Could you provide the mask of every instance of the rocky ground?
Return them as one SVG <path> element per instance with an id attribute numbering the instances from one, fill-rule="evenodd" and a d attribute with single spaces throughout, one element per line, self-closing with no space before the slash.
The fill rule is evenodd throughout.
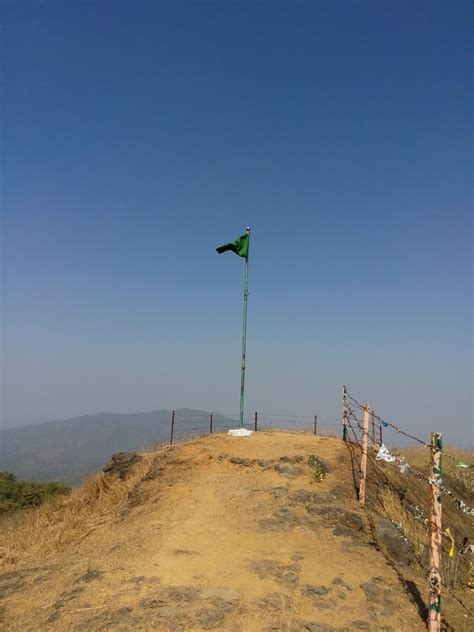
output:
<path id="1" fill-rule="evenodd" d="M 410 546 L 391 522 L 358 506 L 348 449 L 340 440 L 296 433 L 260 432 L 249 438 L 215 435 L 160 450 L 148 456 L 149 467 L 119 513 L 61 553 L 30 564 L 20 563 L 0 575 L 2 629 L 13 632 L 54 631 L 66 632 L 183 630 L 348 632 L 354 630 L 395 632 L 425 630 L 427 583 Z M 446 594 L 444 630 L 473 630 L 474 626 L 468 607 L 469 593 L 461 598 Z M 106 468 L 119 485 L 139 458 L 118 458 Z"/>

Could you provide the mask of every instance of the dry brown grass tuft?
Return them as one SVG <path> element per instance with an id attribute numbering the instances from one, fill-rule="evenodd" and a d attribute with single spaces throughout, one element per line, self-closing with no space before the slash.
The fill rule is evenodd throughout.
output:
<path id="1" fill-rule="evenodd" d="M 129 493 L 146 475 L 155 457 L 155 453 L 145 453 L 125 480 L 121 480 L 114 476 L 106 475 L 101 472 L 91 476 L 79 488 L 74 490 L 68 497 L 54 498 L 35 509 L 25 512 L 19 512 L 3 520 L 0 524 L 0 566 L 6 567 L 39 560 L 43 560 L 63 551 L 76 549 L 80 542 L 95 530 L 108 523 L 122 511 L 126 505 Z"/>
<path id="2" fill-rule="evenodd" d="M 414 546 L 416 555 L 420 558 L 424 548 L 428 541 L 427 528 L 424 524 L 415 519 L 413 515 L 404 508 L 402 502 L 397 494 L 391 488 L 384 488 L 379 493 L 379 497 L 386 513 L 390 520 L 397 525 Z"/>
<path id="3" fill-rule="evenodd" d="M 428 448 L 419 446 L 412 446 L 408 447 L 400 448 L 399 452 L 405 459 L 409 464 L 418 469 L 425 470 L 425 471 L 429 468 L 430 464 L 430 451 Z"/>

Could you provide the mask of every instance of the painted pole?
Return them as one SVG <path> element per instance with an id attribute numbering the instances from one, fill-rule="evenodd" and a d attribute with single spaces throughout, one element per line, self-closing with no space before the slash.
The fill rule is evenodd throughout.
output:
<path id="1" fill-rule="evenodd" d="M 347 441 L 348 431 L 348 406 L 347 393 L 347 389 L 346 385 L 342 385 L 342 413 L 343 435 L 343 441 Z"/>
<path id="2" fill-rule="evenodd" d="M 258 421 L 258 416 L 256 411 L 254 414 L 254 431 L 257 431 Z"/>
<path id="3" fill-rule="evenodd" d="M 173 443 L 174 428 L 175 420 L 175 412 L 173 409 L 172 414 L 171 426 L 170 445 L 174 444 Z"/>
<path id="4" fill-rule="evenodd" d="M 442 540 L 441 522 L 442 514 L 442 495 L 441 491 L 442 481 L 442 464 L 441 460 L 442 442 L 442 434 L 434 432 L 431 435 L 431 457 L 430 486 L 431 494 L 429 527 L 430 531 L 429 562 L 429 572 L 428 576 L 429 584 L 429 599 L 428 632 L 440 632 L 441 628 L 441 562 Z"/>
<path id="5" fill-rule="evenodd" d="M 313 420 L 313 434 L 316 435 L 317 435 L 317 415 L 314 415 Z"/>
<path id="6" fill-rule="evenodd" d="M 364 409 L 363 423 L 362 436 L 362 451 L 361 462 L 360 471 L 361 469 L 359 492 L 359 502 L 361 506 L 365 506 L 366 476 L 367 478 L 367 455 L 368 441 L 369 419 L 369 408 L 367 403 Z"/>
<path id="7" fill-rule="evenodd" d="M 211 412 L 210 417 L 210 424 L 209 433 L 212 434 L 213 432 L 213 415 Z"/>
<path id="8" fill-rule="evenodd" d="M 248 271 L 249 263 L 250 241 L 250 227 L 246 227 L 246 233 L 248 236 L 248 243 L 249 247 L 247 257 L 245 257 L 244 276 L 243 308 L 242 340 L 241 367 L 241 377 L 240 400 L 240 428 L 243 428 L 244 424 L 244 406 L 245 384 L 246 352 L 247 315 L 248 293 Z"/>

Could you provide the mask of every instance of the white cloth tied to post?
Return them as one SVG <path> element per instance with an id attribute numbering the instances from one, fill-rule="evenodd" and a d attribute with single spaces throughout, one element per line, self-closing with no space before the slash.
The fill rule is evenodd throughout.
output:
<path id="1" fill-rule="evenodd" d="M 404 459 L 393 455 L 390 452 L 384 444 L 381 444 L 380 448 L 376 456 L 376 460 L 382 460 L 388 462 L 395 462 L 398 464 L 399 468 L 401 474 L 405 474 L 409 468 L 409 464 L 404 462 Z"/>
<path id="2" fill-rule="evenodd" d="M 390 453 L 390 452 L 384 444 L 381 444 L 380 448 L 376 456 L 376 460 L 382 460 L 388 462 L 394 462 L 396 461 L 396 457 Z"/>

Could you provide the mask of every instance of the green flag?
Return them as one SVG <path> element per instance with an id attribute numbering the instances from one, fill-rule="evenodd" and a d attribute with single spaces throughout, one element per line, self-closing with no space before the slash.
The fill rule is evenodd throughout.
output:
<path id="1" fill-rule="evenodd" d="M 233 242 L 224 245 L 217 248 L 216 251 L 221 254 L 229 250 L 242 257 L 248 258 L 249 244 L 249 234 L 244 234 Z"/>

